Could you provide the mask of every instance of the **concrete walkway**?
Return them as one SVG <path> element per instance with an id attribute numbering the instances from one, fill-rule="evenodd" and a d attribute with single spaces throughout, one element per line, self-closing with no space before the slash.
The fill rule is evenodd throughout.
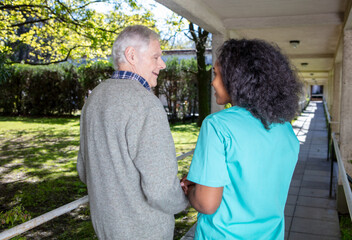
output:
<path id="1" fill-rule="evenodd" d="M 335 189 L 332 192 L 332 198 L 329 197 L 330 175 L 331 163 L 327 161 L 327 146 L 328 136 L 324 111 L 324 107 L 322 102 L 310 102 L 310 104 L 293 125 L 296 134 L 301 143 L 300 148 L 299 160 L 294 173 L 290 188 L 285 211 L 286 228 L 285 239 L 292 240 L 331 240 L 340 239 L 340 233 L 338 215 L 336 210 Z M 334 182 L 337 181 L 335 176 Z"/>
<path id="2" fill-rule="evenodd" d="M 286 224 L 285 235 L 285 240 L 335 240 L 340 239 L 340 233 L 338 215 L 336 209 L 335 190 L 333 189 L 332 199 L 329 197 L 330 175 L 330 162 L 327 161 L 327 146 L 328 136 L 325 119 L 323 102 L 310 102 L 310 104 L 293 125 L 294 130 L 301 144 L 299 158 L 291 184 L 285 210 L 285 220 Z M 181 240 L 190 240 L 194 238 L 194 225 L 189 232 Z M 337 181 L 335 176 L 334 182 Z"/>

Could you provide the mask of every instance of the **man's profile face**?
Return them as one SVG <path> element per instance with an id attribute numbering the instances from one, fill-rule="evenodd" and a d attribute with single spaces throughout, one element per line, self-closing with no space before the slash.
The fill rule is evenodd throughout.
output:
<path id="1" fill-rule="evenodd" d="M 159 74 L 160 70 L 164 69 L 166 66 L 163 60 L 161 59 L 162 53 L 160 46 L 160 44 L 158 40 L 150 40 L 149 45 L 147 49 L 143 51 L 137 51 L 138 60 L 135 65 L 135 69 L 137 74 L 141 76 L 147 81 L 150 86 L 151 87 L 155 87 L 157 84 L 157 78 Z"/>

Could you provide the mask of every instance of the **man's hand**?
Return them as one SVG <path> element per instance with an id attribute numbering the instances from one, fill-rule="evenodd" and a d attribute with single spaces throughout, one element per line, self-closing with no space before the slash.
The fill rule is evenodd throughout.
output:
<path id="1" fill-rule="evenodd" d="M 186 196 L 187 194 L 188 196 L 188 190 L 190 186 L 195 185 L 195 183 L 188 180 L 187 179 L 187 175 L 183 177 L 180 182 L 182 188 Z"/>

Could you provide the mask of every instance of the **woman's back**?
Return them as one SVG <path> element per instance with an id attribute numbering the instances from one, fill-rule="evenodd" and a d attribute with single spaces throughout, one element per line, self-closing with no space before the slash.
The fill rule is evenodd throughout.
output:
<path id="1" fill-rule="evenodd" d="M 299 143 L 289 123 L 271 125 L 270 130 L 266 130 L 260 120 L 254 117 L 246 109 L 236 106 L 208 116 L 204 121 L 187 179 L 202 185 L 213 187 L 224 187 L 221 204 L 216 212 L 211 215 L 199 214 L 196 235 L 196 239 L 284 239 L 284 209 L 291 179 L 297 161 L 299 149 Z"/>

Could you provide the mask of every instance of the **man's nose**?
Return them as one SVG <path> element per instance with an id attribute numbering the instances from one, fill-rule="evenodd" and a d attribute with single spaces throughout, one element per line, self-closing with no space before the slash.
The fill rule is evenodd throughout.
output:
<path id="1" fill-rule="evenodd" d="M 166 68 L 166 64 L 165 63 L 162 59 L 163 58 L 160 58 L 160 62 L 159 63 L 160 69 L 165 69 Z"/>

